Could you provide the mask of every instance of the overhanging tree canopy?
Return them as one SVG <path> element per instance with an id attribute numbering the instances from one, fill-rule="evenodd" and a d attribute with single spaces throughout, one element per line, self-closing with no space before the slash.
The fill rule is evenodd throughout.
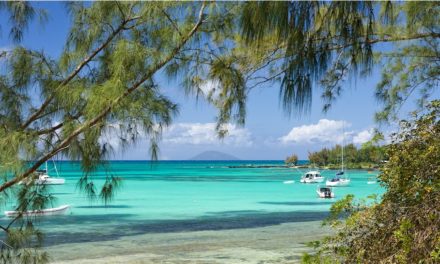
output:
<path id="1" fill-rule="evenodd" d="M 341 83 L 349 78 L 366 77 L 372 72 L 374 64 L 384 66 L 382 80 L 377 89 L 377 99 L 383 103 L 383 108 L 376 116 L 377 121 L 389 121 L 395 119 L 400 106 L 415 92 L 420 92 L 419 104 L 423 105 L 439 84 L 439 53 L 440 27 L 438 22 L 440 18 L 440 6 L 438 2 L 414 2 L 394 3 L 390 1 L 379 2 L 365 1 L 301 1 L 267 2 L 246 2 L 241 17 L 241 26 L 244 39 L 253 46 L 263 45 L 270 37 L 279 50 L 278 58 L 273 58 L 277 64 L 264 81 L 280 81 L 280 99 L 287 111 L 307 111 L 311 105 L 312 88 L 322 87 L 322 98 L 324 102 L 324 112 L 329 109 L 333 101 L 337 99 L 342 91 Z M 386 53 L 380 47 L 387 43 L 391 51 Z"/>
<path id="2" fill-rule="evenodd" d="M 102 138 L 109 133 L 117 134 L 123 145 L 136 141 L 140 133 L 147 135 L 150 140 L 153 157 L 157 150 L 162 129 L 170 124 L 178 109 L 174 103 L 164 96 L 154 79 L 157 74 L 164 73 L 181 81 L 189 94 L 203 95 L 219 109 L 218 128 L 220 135 L 225 135 L 223 124 L 233 121 L 243 125 L 245 121 L 247 95 L 253 88 L 271 84 L 281 84 L 281 100 L 287 111 L 309 107 L 313 85 L 322 84 L 326 110 L 341 91 L 340 81 L 350 74 L 369 73 L 374 63 L 389 62 L 377 91 L 378 98 L 384 103 L 384 111 L 377 116 L 381 120 L 387 120 L 414 89 L 422 91 L 422 103 L 438 85 L 439 6 L 436 2 L 420 3 L 324 2 L 292 2 L 211 3 L 133 2 L 111 2 L 71 3 L 66 5 L 73 22 L 62 55 L 58 58 L 50 58 L 45 52 L 28 49 L 17 45 L 14 49 L 0 52 L 1 62 L 5 69 L 0 75 L 0 172 L 3 180 L 0 186 L 1 195 L 5 197 L 12 186 L 28 176 L 44 162 L 58 154 L 73 159 L 81 159 L 84 174 L 79 184 L 91 197 L 99 194 L 105 200 L 110 199 L 119 179 L 109 176 L 100 190 L 93 184 L 92 172 L 111 150 L 111 146 Z M 11 37 L 17 41 L 21 40 L 29 20 L 38 15 L 46 17 L 27 2 L 0 3 L 0 8 L 7 10 L 12 22 Z M 42 190 L 29 188 L 21 193 L 21 209 L 43 206 L 46 200 Z M 405 47 L 375 56 L 374 44 L 388 42 L 399 43 Z M 40 202 L 36 204 L 27 202 L 36 195 Z M 13 246 L 15 250 L 28 245 L 19 243 Z M 206 92 L 206 85 L 212 83 L 212 87 Z M 28 160 L 35 161 L 28 167 Z"/>

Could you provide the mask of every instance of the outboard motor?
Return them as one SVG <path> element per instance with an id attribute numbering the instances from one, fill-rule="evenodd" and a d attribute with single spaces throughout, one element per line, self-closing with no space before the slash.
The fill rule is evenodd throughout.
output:
<path id="1" fill-rule="evenodd" d="M 324 193 L 325 194 L 325 198 L 331 198 L 331 191 L 328 189 L 326 189 Z"/>

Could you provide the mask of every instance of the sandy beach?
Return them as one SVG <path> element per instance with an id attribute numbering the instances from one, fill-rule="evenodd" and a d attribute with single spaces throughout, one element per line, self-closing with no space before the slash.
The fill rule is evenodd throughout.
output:
<path id="1" fill-rule="evenodd" d="M 330 233 L 329 229 L 321 226 L 321 221 L 311 221 L 308 222 L 285 223 L 278 225 L 263 227 L 213 231 L 203 231 L 149 234 L 122 237 L 116 240 L 97 242 L 63 244 L 46 248 L 52 259 L 52 263 L 160 263 L 266 263 L 298 263 L 303 253 L 312 250 L 304 244 L 318 239 Z"/>

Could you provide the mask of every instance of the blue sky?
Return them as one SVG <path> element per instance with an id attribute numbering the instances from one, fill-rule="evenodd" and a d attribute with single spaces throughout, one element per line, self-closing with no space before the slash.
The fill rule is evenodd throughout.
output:
<path id="1" fill-rule="evenodd" d="M 380 69 L 376 68 L 371 76 L 345 83 L 343 87 L 344 91 L 342 95 L 327 114 L 322 114 L 322 102 L 320 98 L 320 87 L 315 87 L 311 112 L 305 115 L 288 117 L 280 107 L 278 93 L 279 85 L 256 88 L 250 94 L 248 100 L 246 125 L 241 128 L 230 124 L 230 135 L 222 141 L 215 137 L 214 127 L 216 111 L 212 106 L 201 100 L 197 102 L 194 98 L 185 96 L 182 88 L 178 82 L 170 82 L 162 76 L 156 76 L 165 94 L 180 105 L 180 113 L 169 130 L 165 132 L 161 145 L 160 159 L 188 159 L 203 151 L 212 150 L 220 151 L 236 156 L 241 159 L 283 159 L 291 153 L 297 153 L 301 159 L 306 159 L 308 151 L 318 150 L 324 146 L 331 146 L 342 141 L 342 126 L 346 133 L 345 142 L 360 144 L 371 137 L 371 128 L 375 127 L 373 116 L 380 106 L 374 97 L 374 89 L 380 78 Z M 26 33 L 22 44 L 27 47 L 42 50 L 54 57 L 58 56 L 61 52 L 70 22 L 65 11 L 60 3 L 38 3 L 49 11 L 49 20 L 43 27 L 37 23 L 33 24 Z M 146 140 L 141 140 L 137 145 L 115 155 L 112 159 L 149 159 L 148 146 Z M 1 49 L 14 47 L 7 36 L 8 31 L 6 18 L 2 16 L 0 20 L 2 26 L 0 42 Z M 403 108 L 403 112 L 411 108 L 411 104 Z"/>

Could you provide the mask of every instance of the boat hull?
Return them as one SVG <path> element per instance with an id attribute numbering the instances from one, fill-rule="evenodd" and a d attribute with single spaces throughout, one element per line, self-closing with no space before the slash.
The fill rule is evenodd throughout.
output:
<path id="1" fill-rule="evenodd" d="M 33 182 L 36 185 L 61 185 L 65 184 L 65 179 L 61 178 L 53 178 L 46 176 L 42 177 L 38 177 L 40 178 L 33 180 Z M 24 184 L 29 185 L 32 180 L 33 179 L 28 179 L 30 180 L 24 180 L 19 182 L 18 184 L 20 185 Z"/>
<path id="2" fill-rule="evenodd" d="M 47 179 L 39 179 L 35 180 L 35 184 L 42 185 L 60 185 L 65 184 L 65 179 L 59 178 L 49 178 Z"/>
<path id="3" fill-rule="evenodd" d="M 335 196 L 333 192 L 332 191 L 330 195 L 327 195 L 324 193 L 317 191 L 317 194 L 319 198 L 334 198 Z"/>
<path id="4" fill-rule="evenodd" d="M 350 180 L 346 180 L 343 179 L 336 181 L 326 181 L 326 186 L 334 187 L 338 187 L 347 186 L 350 184 Z"/>
<path id="5" fill-rule="evenodd" d="M 21 214 L 21 215 L 26 216 L 41 216 L 56 215 L 60 215 L 65 213 L 70 207 L 70 205 L 65 205 L 58 207 L 54 208 L 39 210 L 35 210 L 22 212 L 16 211 L 5 211 L 5 216 L 10 217 L 15 217 Z"/>
<path id="6" fill-rule="evenodd" d="M 307 178 L 304 178 L 299 181 L 302 183 L 320 183 L 324 181 L 324 177 L 318 177 L 316 178 L 311 179 Z"/>

